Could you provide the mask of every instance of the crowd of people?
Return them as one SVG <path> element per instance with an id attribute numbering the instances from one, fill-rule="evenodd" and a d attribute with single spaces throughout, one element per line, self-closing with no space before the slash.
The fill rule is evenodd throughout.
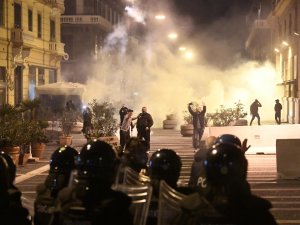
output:
<path id="1" fill-rule="evenodd" d="M 205 105 L 193 111 L 190 103 L 188 108 L 194 119 L 194 125 L 193 146 L 197 149 L 191 169 L 189 184 L 183 187 L 178 185 L 182 164 L 180 156 L 173 149 L 159 149 L 149 156 L 150 142 L 150 129 L 153 125 L 153 121 L 145 106 L 137 117 L 132 117 L 133 110 L 129 109 L 124 106 L 120 109 L 120 132 L 122 151 L 118 152 L 108 143 L 98 140 L 92 140 L 83 146 L 80 152 L 69 146 L 60 147 L 52 153 L 50 164 L 50 169 L 45 181 L 37 186 L 36 191 L 37 195 L 34 204 L 34 214 L 32 220 L 27 209 L 22 206 L 21 193 L 14 185 L 14 181 L 16 174 L 16 168 L 11 158 L 4 152 L 0 152 L 0 190 L 1 224 L 14 225 L 30 225 L 97 224 L 105 225 L 112 224 L 134 225 L 134 219 L 130 208 L 132 199 L 126 194 L 115 189 L 116 184 L 121 183 L 123 179 L 125 168 L 129 167 L 138 174 L 142 173 L 149 178 L 149 184 L 153 189 L 146 225 L 156 225 L 159 207 L 159 202 L 160 181 L 164 180 L 170 187 L 186 196 L 180 203 L 181 212 L 172 219 L 173 225 L 222 224 L 253 225 L 278 224 L 270 212 L 272 206 L 270 202 L 251 193 L 250 185 L 247 181 L 247 160 L 244 153 L 249 149 L 246 139 L 242 141 L 236 136 L 231 134 L 225 134 L 218 137 L 211 136 L 205 139 L 205 145 L 200 146 L 199 142 L 202 138 L 204 127 L 203 119 L 206 111 Z M 135 125 L 138 129 L 137 137 L 133 137 L 130 133 Z M 132 120 L 137 120 L 136 125 L 132 124 Z"/>

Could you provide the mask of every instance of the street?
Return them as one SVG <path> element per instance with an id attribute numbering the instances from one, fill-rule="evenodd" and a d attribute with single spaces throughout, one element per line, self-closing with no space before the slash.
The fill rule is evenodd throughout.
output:
<path id="1" fill-rule="evenodd" d="M 249 163 L 248 176 L 248 180 L 251 186 L 253 193 L 271 201 L 273 205 L 273 207 L 271 211 L 279 224 L 300 224 L 300 180 L 277 180 L 276 167 L 276 154 L 258 154 L 248 153 L 246 156 Z M 188 182 L 190 170 L 193 159 L 194 150 L 191 144 L 191 137 L 182 137 L 179 130 L 173 130 L 153 129 L 151 140 L 151 153 L 156 150 L 162 148 L 169 148 L 174 150 L 181 156 L 183 164 L 182 170 L 180 178 L 180 183 L 184 185 Z M 32 206 L 35 195 L 35 188 L 37 184 L 43 182 L 48 172 L 48 162 L 51 154 L 58 146 L 54 144 L 46 146 L 48 147 L 41 160 L 32 164 L 28 164 L 24 167 L 19 167 L 17 170 L 16 186 L 19 187 L 23 194 L 23 201 L 27 208 L 29 208 L 32 214 Z M 74 134 L 73 146 L 78 150 L 85 142 L 85 140 L 81 134 Z"/>

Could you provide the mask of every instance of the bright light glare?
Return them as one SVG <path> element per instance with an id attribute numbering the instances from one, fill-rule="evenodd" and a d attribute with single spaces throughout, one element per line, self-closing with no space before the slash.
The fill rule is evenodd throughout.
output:
<path id="1" fill-rule="evenodd" d="M 168 38 L 172 40 L 176 40 L 178 36 L 176 33 L 170 33 L 168 36 Z"/>
<path id="2" fill-rule="evenodd" d="M 163 20 L 167 17 L 164 15 L 156 15 L 155 18 L 157 20 Z"/>
<path id="3" fill-rule="evenodd" d="M 285 41 L 284 41 L 281 43 L 285 46 L 289 46 L 289 44 Z"/>
<path id="4" fill-rule="evenodd" d="M 185 53 L 184 56 L 186 59 L 192 59 L 194 55 L 193 54 L 191 51 L 189 51 Z"/>
<path id="5" fill-rule="evenodd" d="M 278 53 L 281 51 L 277 48 L 275 48 L 274 51 Z"/>
<path id="6" fill-rule="evenodd" d="M 185 47 L 181 46 L 183 47 L 179 47 L 179 51 L 183 51 L 182 52 L 186 51 L 186 47 Z"/>

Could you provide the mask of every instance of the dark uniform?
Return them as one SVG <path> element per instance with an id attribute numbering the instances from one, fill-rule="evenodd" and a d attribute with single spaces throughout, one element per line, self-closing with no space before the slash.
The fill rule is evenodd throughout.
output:
<path id="1" fill-rule="evenodd" d="M 70 182 L 70 186 L 62 190 L 59 194 L 55 213 L 50 222 L 50 225 L 75 224 L 92 224 L 90 225 L 99 224 L 103 225 L 118 224 L 133 225 L 133 217 L 129 211 L 129 207 L 131 203 L 131 199 L 125 194 L 121 192 L 112 190 L 111 187 L 114 181 L 119 161 L 116 154 L 111 145 L 105 142 L 97 140 L 86 144 L 82 149 L 76 162 L 76 170 L 73 177 L 73 182 Z"/>
<path id="2" fill-rule="evenodd" d="M 55 203 L 59 191 L 68 185 L 69 180 L 71 171 L 75 168 L 75 157 L 79 154 L 76 150 L 70 147 L 60 147 L 52 154 L 50 164 L 50 169 L 49 174 L 46 179 L 44 183 L 38 185 L 36 189 L 37 195 L 36 199 L 34 203 L 34 209 L 35 213 L 34 218 L 34 225 L 48 225 L 51 218 L 55 210 Z"/>
<path id="3" fill-rule="evenodd" d="M 145 140 L 148 150 L 150 150 L 150 129 L 153 125 L 153 120 L 151 115 L 145 111 L 144 111 L 138 115 L 137 119 L 137 123 L 136 125 L 138 134 L 137 132 L 137 134 L 138 138 L 143 139 Z"/>
<path id="4" fill-rule="evenodd" d="M 205 120 L 206 106 L 203 106 L 203 110 L 201 112 L 199 111 L 193 111 L 191 107 L 192 103 L 189 103 L 188 105 L 188 109 L 193 118 L 193 147 L 196 149 L 200 147 L 200 142 L 202 138 L 204 132 L 205 126 Z"/>
<path id="5" fill-rule="evenodd" d="M 13 184 L 15 177 L 15 173 L 16 169 L 10 156 L 3 152 L 1 152 L 0 155 L 0 212 L 0 216 L 1 224 L 6 225 L 30 225 L 32 224 L 30 215 L 28 210 L 22 206 L 21 197 L 21 193 Z"/>
<path id="6" fill-rule="evenodd" d="M 252 116 L 252 118 L 250 122 L 250 126 L 251 126 L 253 121 L 255 118 L 256 116 L 258 120 L 258 125 L 262 125 L 260 123 L 260 116 L 258 112 L 258 108 L 263 106 L 261 104 L 256 98 L 255 101 L 251 104 L 250 108 L 250 112 Z"/>
<path id="7" fill-rule="evenodd" d="M 149 166 L 148 171 L 151 182 L 152 188 L 153 186 L 153 191 L 151 199 L 147 221 L 147 225 L 157 225 L 158 207 L 160 181 L 163 180 L 171 187 L 179 192 L 183 194 L 189 194 L 193 191 L 191 189 L 182 187 L 177 187 L 177 182 L 180 175 L 181 167 L 182 165 L 180 157 L 176 153 L 176 152 L 170 149 L 162 149 L 153 153 L 149 161 Z"/>
<path id="8" fill-rule="evenodd" d="M 276 103 L 274 107 L 275 113 L 275 121 L 278 123 L 276 124 L 281 124 L 281 116 L 282 104 L 278 102 L 280 101 L 278 99 L 274 101 L 276 102 Z"/>
<path id="9" fill-rule="evenodd" d="M 185 198 L 181 203 L 182 213 L 176 218 L 174 218 L 174 225 L 220 225 L 224 224 L 231 225 L 276 225 L 277 223 L 270 212 L 271 204 L 269 201 L 253 195 L 251 193 L 250 187 L 246 180 L 247 168 L 247 161 L 244 155 L 244 151 L 236 145 L 225 143 L 215 145 L 208 153 L 205 163 L 207 186 L 205 193 L 195 193 Z"/>

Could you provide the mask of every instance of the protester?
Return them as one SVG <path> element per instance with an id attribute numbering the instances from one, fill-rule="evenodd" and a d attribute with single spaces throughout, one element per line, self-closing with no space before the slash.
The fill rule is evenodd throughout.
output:
<path id="1" fill-rule="evenodd" d="M 255 118 L 256 117 L 258 121 L 258 125 L 262 125 L 260 123 L 260 116 L 258 112 L 258 108 L 263 106 L 261 104 L 256 98 L 255 101 L 251 104 L 250 108 L 250 112 L 252 116 L 252 118 L 250 122 L 250 126 L 251 126 L 253 121 Z"/>
<path id="2" fill-rule="evenodd" d="M 91 111 L 89 107 L 85 107 L 83 111 L 83 127 L 82 131 L 85 136 L 85 137 L 89 136 L 92 125 L 92 118 Z"/>
<path id="3" fill-rule="evenodd" d="M 120 145 L 122 150 L 127 142 L 129 141 L 130 137 L 130 132 L 133 128 L 134 126 L 132 122 L 132 120 L 138 119 L 135 117 L 134 119 L 132 116 L 133 111 L 132 109 L 128 109 L 127 112 L 128 113 L 124 116 L 123 121 L 120 128 Z"/>
<path id="4" fill-rule="evenodd" d="M 282 124 L 281 123 L 281 115 L 282 105 L 279 101 L 279 99 L 276 99 L 275 102 L 274 111 L 275 109 L 275 120 L 278 125 Z"/>
<path id="5" fill-rule="evenodd" d="M 147 114 L 147 109 L 146 107 L 142 107 L 142 113 L 139 114 L 137 118 L 137 123 L 136 125 L 138 134 L 137 132 L 137 134 L 138 138 L 143 139 L 145 140 L 148 150 L 150 150 L 150 130 L 153 125 L 153 121 L 152 117 L 148 112 Z"/>
<path id="6" fill-rule="evenodd" d="M 119 111 L 120 119 L 120 127 L 122 125 L 123 121 L 124 118 L 128 111 L 128 108 L 123 104 Z"/>
<path id="7" fill-rule="evenodd" d="M 206 107 L 203 103 L 203 110 L 201 106 L 196 107 L 196 108 L 195 112 L 192 108 L 193 103 L 189 103 L 188 106 L 188 110 L 192 116 L 193 118 L 193 146 L 196 150 L 197 149 L 200 147 L 200 142 L 202 138 L 204 132 L 205 126 L 205 119 Z"/>

